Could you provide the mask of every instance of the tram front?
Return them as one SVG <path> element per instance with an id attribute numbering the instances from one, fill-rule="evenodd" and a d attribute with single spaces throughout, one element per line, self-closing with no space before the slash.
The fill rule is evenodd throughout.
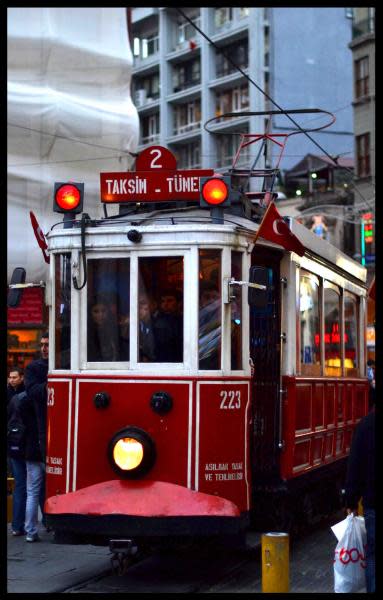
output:
<path id="1" fill-rule="evenodd" d="M 87 223 L 85 257 L 81 254 L 83 233 L 80 227 L 53 229 L 49 236 L 52 281 L 51 338 L 48 403 L 46 511 L 48 525 L 54 529 L 57 542 L 107 543 L 114 538 L 149 538 L 237 533 L 248 525 L 250 505 L 249 436 L 250 406 L 250 382 L 247 296 L 240 285 L 228 285 L 232 279 L 242 281 L 250 266 L 251 231 L 238 233 L 236 223 L 213 225 L 203 210 L 194 209 L 189 212 L 152 216 L 137 226 L 137 217 Z"/>

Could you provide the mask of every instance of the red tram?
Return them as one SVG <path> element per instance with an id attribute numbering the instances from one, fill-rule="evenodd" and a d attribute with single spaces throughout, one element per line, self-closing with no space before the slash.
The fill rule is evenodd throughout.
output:
<path id="1" fill-rule="evenodd" d="M 226 208 L 213 209 L 188 203 L 174 206 L 144 203 L 148 195 L 153 202 L 157 183 L 172 185 L 161 200 L 199 198 L 199 175 L 175 171 L 167 150 L 154 146 L 138 156 L 136 173 L 102 175 L 102 199 L 105 204 L 134 197 L 134 204 L 121 207 L 119 216 L 92 220 L 88 215 L 52 229 L 48 235 L 51 281 L 50 296 L 50 353 L 46 473 L 46 516 L 58 542 L 108 544 L 112 540 L 142 540 L 241 532 L 250 526 L 288 528 L 293 520 L 313 520 L 315 513 L 336 506 L 354 426 L 368 410 L 365 350 L 366 269 L 292 219 L 288 226 L 306 248 L 303 256 L 260 237 L 254 242 L 259 225 L 240 199 Z"/>

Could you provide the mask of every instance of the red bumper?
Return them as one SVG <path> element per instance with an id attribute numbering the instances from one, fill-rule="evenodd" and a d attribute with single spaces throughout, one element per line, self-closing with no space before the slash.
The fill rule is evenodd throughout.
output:
<path id="1" fill-rule="evenodd" d="M 248 515 L 241 515 L 237 506 L 227 499 L 191 490 L 175 484 L 157 481 L 129 481 L 113 480 L 93 485 L 70 493 L 49 497 L 45 504 L 47 524 L 55 530 L 57 540 L 66 543 L 107 543 L 112 537 L 141 537 L 200 536 L 237 533 L 246 527 Z"/>
<path id="2" fill-rule="evenodd" d="M 123 515 L 147 517 L 215 516 L 225 516 L 236 517 L 240 515 L 238 507 L 230 501 L 223 498 L 191 490 L 178 485 L 159 481 L 129 481 L 114 480 L 93 485 L 64 495 L 53 496 L 47 499 L 45 506 L 46 514 L 79 514 L 92 516 L 113 515 Z"/>

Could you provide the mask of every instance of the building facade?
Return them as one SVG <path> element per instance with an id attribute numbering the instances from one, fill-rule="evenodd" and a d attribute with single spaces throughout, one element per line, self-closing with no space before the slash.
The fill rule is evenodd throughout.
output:
<path id="1" fill-rule="evenodd" d="M 238 133 L 259 133 L 265 130 L 265 116 L 241 116 L 216 122 L 210 128 L 221 135 L 212 135 L 203 128 L 207 120 L 231 112 L 276 110 L 271 97 L 282 109 L 322 108 L 336 114 L 337 122 L 330 133 L 317 134 L 316 139 L 331 153 L 352 155 L 352 65 L 347 44 L 351 40 L 350 22 L 346 19 L 344 8 L 327 8 L 197 7 L 181 9 L 215 44 L 210 43 L 174 8 L 143 8 L 132 9 L 132 30 L 134 63 L 132 96 L 140 116 L 140 148 L 155 144 L 166 146 L 177 156 L 179 168 L 203 168 L 213 166 L 219 169 L 230 167 L 238 146 Z M 309 152 L 318 153 L 314 144 L 303 134 L 290 139 L 280 166 L 283 170 L 290 168 Z M 289 131 L 295 126 L 282 114 L 273 118 L 272 130 Z M 253 85 L 226 59 L 228 55 L 257 85 Z M 255 145 L 249 148 L 243 162 L 251 160 L 259 152 Z M 297 122 L 303 126 L 313 115 L 306 115 Z"/>

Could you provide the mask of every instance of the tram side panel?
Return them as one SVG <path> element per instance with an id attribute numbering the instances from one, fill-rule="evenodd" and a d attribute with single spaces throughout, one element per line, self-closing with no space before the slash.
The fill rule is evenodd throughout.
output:
<path id="1" fill-rule="evenodd" d="M 353 429 L 357 423 L 368 411 L 368 386 L 365 379 L 355 379 L 351 380 L 341 379 L 331 380 L 325 379 L 302 378 L 286 376 L 283 379 L 283 387 L 286 391 L 283 408 L 283 438 L 285 442 L 284 450 L 281 455 L 281 475 L 283 479 L 288 480 L 346 457 L 349 452 Z"/>

